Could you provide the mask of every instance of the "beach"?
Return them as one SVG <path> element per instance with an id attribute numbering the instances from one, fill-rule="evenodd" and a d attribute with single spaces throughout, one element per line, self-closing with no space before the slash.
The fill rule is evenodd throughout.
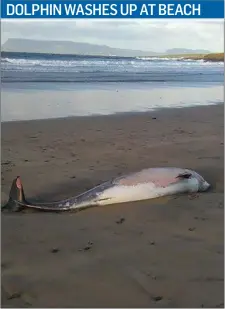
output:
<path id="1" fill-rule="evenodd" d="M 114 83 L 79 84 L 73 83 L 43 83 L 10 83 L 2 85 L 1 101 L 1 116 L 2 122 L 28 120 L 62 118 L 76 116 L 91 116 L 121 114 L 126 113 L 147 112 L 165 108 L 174 108 L 213 105 L 223 102 L 223 85 L 220 83 L 200 83 L 196 85 L 193 83 L 185 83 L 183 84 L 178 82 L 170 83 Z"/>
<path id="2" fill-rule="evenodd" d="M 3 122 L 1 127 L 2 143 L 2 204 L 7 200 L 12 180 L 17 175 L 21 176 L 27 199 L 51 201 L 76 195 L 112 177 L 150 167 L 165 166 L 174 166 L 193 169 L 201 174 L 213 187 L 208 192 L 200 193 L 195 196 L 185 195 L 88 209 L 77 213 L 65 213 L 61 214 L 33 212 L 19 213 L 2 213 L 2 307 L 149 307 L 153 308 L 172 307 L 224 307 L 224 213 L 223 209 L 224 193 L 224 104 L 209 106 L 200 106 L 184 108 L 166 108 L 149 112 L 117 114 L 113 115 L 73 117 L 24 121 Z"/>

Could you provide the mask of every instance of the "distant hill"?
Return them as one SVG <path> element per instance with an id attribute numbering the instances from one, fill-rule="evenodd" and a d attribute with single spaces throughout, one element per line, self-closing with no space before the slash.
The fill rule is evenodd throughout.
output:
<path id="1" fill-rule="evenodd" d="M 98 45 L 86 43 L 82 43 L 69 41 L 51 41 L 39 40 L 23 39 L 19 39 L 11 38 L 6 41 L 2 46 L 2 51 L 11 52 L 16 52 L 39 53 L 64 54 L 88 55 L 111 56 L 130 57 L 143 56 L 141 57 L 148 56 L 155 56 L 159 54 L 149 51 L 134 50 L 114 48 L 104 45 Z"/>
<path id="2" fill-rule="evenodd" d="M 55 41 L 39 40 L 25 39 L 9 38 L 2 46 L 2 51 L 9 52 L 17 52 L 36 53 L 59 54 L 93 55 L 104 56 L 134 57 L 139 56 L 144 57 L 179 54 L 179 55 L 186 54 L 207 54 L 211 52 L 207 50 L 193 49 L 185 49 L 179 48 L 169 49 L 164 53 L 160 53 L 149 51 L 135 50 L 115 48 L 104 45 L 100 45 L 85 43 L 69 41 Z"/>
<path id="3" fill-rule="evenodd" d="M 165 54 L 171 55 L 188 54 L 209 54 L 210 52 L 209 50 L 199 49 L 188 49 L 178 48 L 174 48 L 172 49 L 168 49 Z"/>

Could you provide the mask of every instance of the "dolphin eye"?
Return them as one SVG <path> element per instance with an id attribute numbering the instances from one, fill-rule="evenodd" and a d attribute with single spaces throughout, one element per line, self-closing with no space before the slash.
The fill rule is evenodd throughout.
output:
<path id="1" fill-rule="evenodd" d="M 187 179 L 191 178 L 192 174 L 190 173 L 182 173 L 184 174 L 180 174 L 175 178 L 183 179 Z"/>

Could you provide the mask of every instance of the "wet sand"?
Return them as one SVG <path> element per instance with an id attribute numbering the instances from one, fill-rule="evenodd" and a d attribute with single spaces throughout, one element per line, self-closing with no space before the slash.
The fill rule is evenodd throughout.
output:
<path id="1" fill-rule="evenodd" d="M 20 121 L 38 119 L 51 119 L 63 117 L 80 116 L 112 115 L 117 113 L 138 112 L 146 112 L 153 111 L 159 108 L 171 108 L 212 105 L 223 102 L 223 94 L 224 90 L 223 81 L 220 84 L 216 83 L 207 84 L 201 83 L 197 85 L 194 83 L 167 83 L 163 84 L 158 82 L 150 83 L 136 83 L 132 84 L 122 83 L 105 83 L 101 84 L 77 83 L 27 83 L 7 83 L 2 85 L 1 96 L 2 100 L 1 105 L 1 118 L 2 122 L 9 121 Z"/>
<path id="2" fill-rule="evenodd" d="M 174 166 L 192 168 L 202 174 L 213 187 L 209 192 L 199 194 L 194 198 L 188 195 L 88 209 L 77 213 L 52 214 L 46 213 L 26 213 L 2 214 L 2 307 L 186 307 L 223 307 L 224 299 L 224 263 L 223 212 L 224 184 L 223 105 L 166 110 L 151 113 L 96 117 L 86 117 L 6 123 L 2 123 L 2 203 L 7 199 L 12 179 L 17 175 L 21 175 L 26 195 L 29 199 L 44 200 L 56 200 L 75 195 L 114 176 L 148 167 L 161 166 Z"/>

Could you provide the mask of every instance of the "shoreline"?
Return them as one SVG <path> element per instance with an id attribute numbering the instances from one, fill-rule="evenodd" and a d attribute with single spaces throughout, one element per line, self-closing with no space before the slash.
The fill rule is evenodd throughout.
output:
<path id="1" fill-rule="evenodd" d="M 166 58 L 167 57 L 172 59 L 175 58 L 181 59 L 196 60 L 194 61 L 202 60 L 205 62 L 224 62 L 224 53 L 210 53 L 206 54 L 177 54 L 164 56 Z M 163 55 L 162 57 L 160 58 L 163 58 Z"/>
<path id="2" fill-rule="evenodd" d="M 206 53 L 198 54 L 194 53 L 186 54 L 188 53 L 178 54 L 166 54 L 166 53 L 147 56 L 118 56 L 102 55 L 98 55 L 72 54 L 62 54 L 56 53 L 34 52 L 30 52 L 32 53 L 21 51 L 2 51 L 2 57 L 10 56 L 25 55 L 30 55 L 35 56 L 40 55 L 50 57 L 58 57 L 62 56 L 67 57 L 78 57 L 95 58 L 116 59 L 121 59 L 119 58 L 125 59 L 152 58 L 169 58 L 173 59 L 174 58 L 183 59 L 198 60 L 202 60 L 212 62 L 224 62 L 224 53 Z"/>
<path id="3" fill-rule="evenodd" d="M 9 124 L 13 123 L 14 124 L 25 123 L 40 122 L 63 121 L 68 120 L 72 121 L 78 119 L 99 119 L 103 117 L 106 118 L 125 118 L 123 119 L 138 116 L 151 116 L 152 114 L 156 115 L 164 113 L 173 113 L 179 110 L 189 110 L 196 109 L 209 108 L 219 106 L 224 106 L 224 102 L 216 102 L 216 103 L 201 105 L 186 106 L 174 107 L 176 108 L 170 107 L 156 108 L 152 110 L 144 111 L 117 112 L 110 114 L 98 114 L 82 115 L 78 115 L 53 118 L 36 119 L 22 120 L 1 121 L 1 124 Z"/>
<path id="4" fill-rule="evenodd" d="M 94 116 L 98 115 L 102 116 L 127 113 L 151 112 L 160 109 L 180 108 L 194 106 L 204 106 L 217 104 L 223 102 L 223 86 L 219 85 L 209 86 L 204 84 L 198 87 L 187 85 L 184 87 L 177 86 L 169 87 L 154 87 L 143 85 L 134 89 L 128 87 L 122 88 L 116 85 L 105 85 L 104 90 L 101 87 L 87 91 L 83 89 L 73 89 L 72 86 L 62 87 L 57 90 L 49 88 L 52 85 L 41 85 L 39 89 L 29 89 L 20 91 L 6 90 L 2 91 L 1 117 L 2 123 L 6 121 L 28 120 L 39 119 L 53 119 L 77 116 Z"/>
<path id="5" fill-rule="evenodd" d="M 34 201 L 49 201 L 58 200 L 77 195 L 111 178 L 150 167 L 165 166 L 174 166 L 193 169 L 201 174 L 213 187 L 207 192 L 200 193 L 193 197 L 185 195 L 168 198 L 90 208 L 77 213 L 2 213 L 2 307 L 26 307 L 47 308 L 51 307 L 142 308 L 179 308 L 222 307 L 224 299 L 224 108 L 221 104 L 213 106 L 169 109 L 152 113 L 136 113 L 132 115 L 116 115 L 92 117 L 82 117 L 1 123 L 2 147 L 2 159 L 1 200 L 2 204 L 7 200 L 12 180 L 20 174 L 23 184 L 26 197 Z"/>

